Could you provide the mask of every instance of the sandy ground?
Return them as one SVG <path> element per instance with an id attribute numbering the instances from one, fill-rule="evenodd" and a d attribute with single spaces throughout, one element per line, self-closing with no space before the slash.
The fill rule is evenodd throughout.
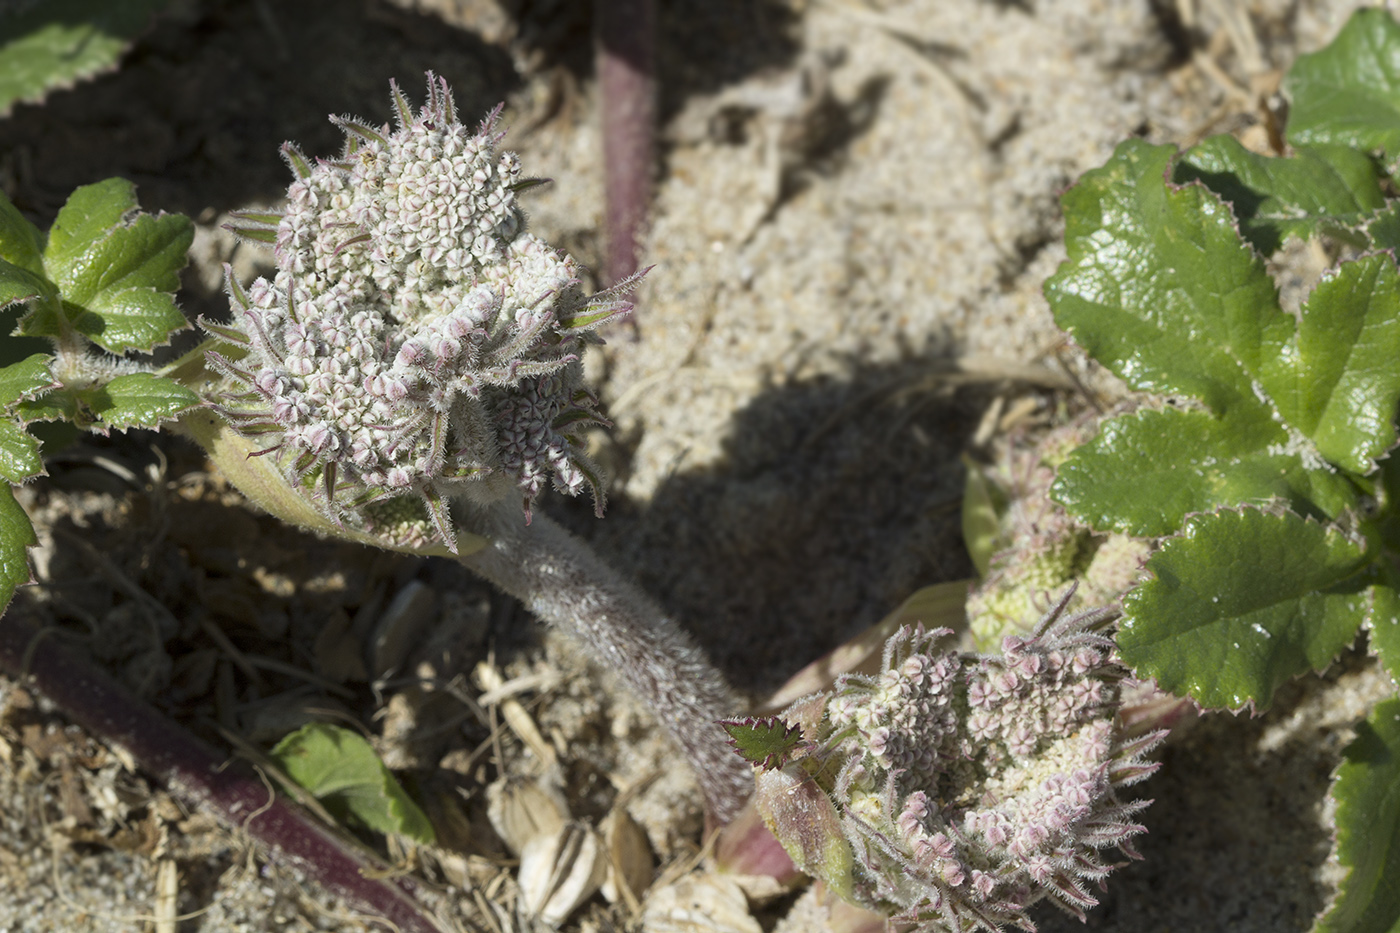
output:
<path id="1" fill-rule="evenodd" d="M 547 506 L 680 617 L 740 690 L 761 697 L 814 657 L 869 627 L 919 586 L 971 575 L 959 538 L 960 454 L 988 455 L 1005 411 L 1029 430 L 1083 404 L 1073 380 L 1110 395 L 1115 390 L 1055 330 L 1039 288 L 1063 257 L 1057 196 L 1127 135 L 1186 145 L 1212 132 L 1250 133 L 1292 58 L 1327 41 L 1357 4 L 1343 0 L 672 0 L 660 3 L 661 150 L 636 331 L 620 330 L 588 363 L 616 426 L 595 451 L 614 476 L 607 518 L 556 500 Z M 392 764 L 470 826 L 415 869 L 444 886 L 457 923 L 489 930 L 475 895 L 510 905 L 513 872 L 484 820 L 484 786 L 498 777 L 487 725 L 467 718 L 453 734 L 416 736 L 434 700 L 398 683 L 373 691 L 338 651 L 364 654 L 396 594 L 424 584 L 435 642 L 410 658 L 447 682 L 490 655 L 507 678 L 525 678 L 533 716 L 560 754 L 564 789 L 576 816 L 598 822 L 622 793 L 662 866 L 685 864 L 700 826 L 693 791 L 643 714 L 566 645 L 453 568 L 317 543 L 244 511 L 179 443 L 135 435 L 81 445 L 26 494 L 45 532 L 40 587 L 16 608 L 66 628 L 160 707 L 216 740 L 214 721 L 265 747 L 329 696 L 280 673 L 245 678 L 211 628 L 244 652 L 336 675 L 335 710 L 366 723 Z M 530 200 L 532 229 L 599 267 L 600 155 L 586 5 L 548 0 L 437 0 L 429 3 L 182 0 L 126 58 L 120 71 L 0 119 L 0 185 L 44 227 L 72 188 L 117 173 L 138 182 L 143 207 L 188 213 L 200 226 L 183 301 L 190 313 L 221 313 L 219 263 L 230 261 L 245 281 L 265 258 L 218 229 L 228 210 L 276 203 L 287 177 L 275 149 L 286 138 L 324 156 L 339 148 L 328 112 L 387 119 L 390 77 L 415 93 L 426 69 L 447 77 L 465 114 L 506 101 L 504 122 L 528 172 L 556 180 Z M 1304 931 L 1332 894 L 1325 786 L 1354 721 L 1389 687 L 1359 655 L 1296 687 L 1265 718 L 1207 718 L 1168 747 L 1146 819 L 1145 860 L 1117 874 L 1088 928 L 1117 931 Z M 0 931 L 132 930 L 149 910 L 161 862 L 177 863 L 182 931 L 361 929 L 279 867 L 261 864 L 237 835 L 205 825 L 10 682 L 0 694 Z M 170 608 L 171 625 L 152 627 L 122 589 L 70 544 L 76 530 L 118 560 L 120 574 Z M 637 919 L 596 897 L 569 922 L 584 929 L 621 929 Z M 507 734 L 503 770 L 527 773 L 532 755 Z M 1053 914 L 1038 918 L 1044 931 L 1078 926 Z M 782 901 L 758 913 L 771 928 L 787 907 Z"/>

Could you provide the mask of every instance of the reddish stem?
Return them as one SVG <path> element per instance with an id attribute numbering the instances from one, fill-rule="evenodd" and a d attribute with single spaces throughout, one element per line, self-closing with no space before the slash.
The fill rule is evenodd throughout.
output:
<path id="1" fill-rule="evenodd" d="M 654 54 L 655 13 L 654 0 L 599 0 L 595 6 L 597 66 L 601 102 L 604 161 L 606 255 L 603 284 L 609 287 L 635 273 L 639 266 L 639 237 L 646 221 L 651 189 L 656 101 Z"/>
<path id="2" fill-rule="evenodd" d="M 194 809 L 209 809 L 231 827 L 237 827 L 265 847 L 272 859 L 284 859 L 334 894 L 342 897 L 370 916 L 376 916 L 405 933 L 442 933 L 442 928 L 427 915 L 414 898 L 415 884 L 408 878 L 381 880 L 387 867 L 345 845 L 333 833 L 282 798 L 275 796 L 251 769 L 212 748 L 132 694 L 96 665 L 65 649 L 11 612 L 0 621 L 0 670 L 17 679 L 28 678 L 72 720 L 92 734 L 129 752 L 141 767 Z"/>

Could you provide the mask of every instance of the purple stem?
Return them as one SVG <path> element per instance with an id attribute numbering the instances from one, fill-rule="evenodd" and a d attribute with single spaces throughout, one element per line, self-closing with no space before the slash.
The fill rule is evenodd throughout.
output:
<path id="1" fill-rule="evenodd" d="M 595 6 L 597 69 L 601 100 L 606 212 L 605 224 L 606 246 L 604 286 L 611 286 L 636 272 L 639 266 L 639 236 L 646 221 L 651 189 L 656 101 L 654 54 L 655 13 L 654 0 L 598 0 Z"/>
<path id="2" fill-rule="evenodd" d="M 270 794 L 268 786 L 248 767 L 215 750 L 135 696 L 99 667 L 62 647 L 12 612 L 0 621 L 0 670 L 17 679 L 31 678 L 38 689 L 60 707 L 67 716 L 90 733 L 129 752 L 141 767 L 194 809 L 209 809 L 228 825 L 245 831 L 266 849 L 271 859 L 284 859 L 335 895 L 341 896 L 367 914 L 377 916 L 404 933 L 444 933 L 415 901 L 415 884 L 407 878 L 380 880 L 387 867 L 361 853 L 350 849 L 329 830 L 280 797 Z"/>

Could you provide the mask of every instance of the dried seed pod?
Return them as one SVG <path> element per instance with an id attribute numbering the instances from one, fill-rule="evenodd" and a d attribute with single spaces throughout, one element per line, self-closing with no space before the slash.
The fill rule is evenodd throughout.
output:
<path id="1" fill-rule="evenodd" d="M 521 853 L 518 880 L 520 891 L 520 910 L 524 915 L 553 927 L 559 926 L 578 907 L 598 890 L 607 872 L 607 863 L 598 834 L 583 822 L 571 821 L 552 834 L 538 834 L 527 843 Z"/>
<path id="2" fill-rule="evenodd" d="M 649 933 L 761 933 L 762 927 L 750 912 L 746 899 L 739 885 L 728 877 L 712 874 L 692 874 L 682 878 L 673 884 L 652 890 L 645 903 L 641 927 Z"/>
<path id="3" fill-rule="evenodd" d="M 641 899 L 651 884 L 654 872 L 654 861 L 650 845 L 644 831 L 623 807 L 615 807 L 605 819 L 601 827 L 607 858 L 607 873 L 601 889 L 603 896 L 612 904 L 622 899 L 633 913 L 639 908 Z"/>
<path id="4" fill-rule="evenodd" d="M 554 834 L 560 831 L 571 817 L 567 802 L 556 786 L 533 778 L 502 778 L 487 787 L 487 817 L 492 826 L 513 856 L 521 856 L 527 844 L 537 836 Z"/>
<path id="5" fill-rule="evenodd" d="M 394 597 L 377 622 L 368 647 L 370 668 L 375 678 L 381 678 L 400 667 L 408 657 L 411 650 L 422 641 L 425 629 L 436 620 L 438 613 L 437 596 L 430 587 L 418 580 L 411 580 Z"/>

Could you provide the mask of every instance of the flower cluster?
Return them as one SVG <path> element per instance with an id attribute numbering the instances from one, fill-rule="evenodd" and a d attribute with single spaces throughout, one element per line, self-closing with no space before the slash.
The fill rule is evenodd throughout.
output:
<path id="1" fill-rule="evenodd" d="M 310 161 L 290 143 L 282 150 L 295 175 L 284 211 L 237 214 L 236 233 L 273 245 L 277 272 L 243 289 L 229 274 L 233 327 L 200 321 L 228 346 L 207 356 L 212 366 L 237 383 L 219 409 L 235 430 L 264 437 L 293 482 L 312 490 L 335 521 L 355 521 L 391 541 L 428 534 L 452 546 L 447 500 L 462 492 L 488 502 L 516 490 L 527 513 L 547 483 L 574 495 L 587 486 L 602 509 L 602 492 L 597 470 L 581 450 L 581 429 L 604 422 L 582 380 L 580 356 L 594 329 L 632 307 L 619 297 L 635 280 L 591 297 L 581 294 L 579 265 L 526 231 L 517 193 L 540 182 L 522 177 L 515 154 L 497 154 L 496 111 L 473 132 L 458 121 L 447 84 L 429 75 L 427 104 L 416 114 L 397 86 L 392 87 L 398 129 L 335 117 L 348 139 L 340 159 Z M 364 509 L 389 498 L 414 501 L 418 519 L 375 527 L 375 515 L 403 514 L 403 509 Z"/>
<path id="2" fill-rule="evenodd" d="M 801 727 L 805 742 L 782 770 L 759 775 L 757 805 L 799 866 L 866 906 L 888 911 L 894 919 L 945 931 L 1000 930 L 1010 924 L 1033 930 L 1026 909 L 1045 898 L 1080 917 L 1097 902 L 1087 889 L 1112 871 L 1101 850 L 1113 847 L 1134 858 L 1130 837 L 1144 830 L 1132 818 L 1148 801 L 1119 799 L 1116 790 L 1149 776 L 1158 766 L 1143 757 L 1166 733 L 1122 740 L 1115 719 L 1124 669 L 1112 658 L 1113 642 L 1094 631 L 1111 617 L 1101 610 L 1066 617 L 1066 598 L 1052 608 L 1031 637 L 1006 637 L 1002 655 L 968 655 L 938 647 L 949 631 L 904 627 L 887 643 L 882 671 L 878 676 L 845 675 L 830 695 L 799 702 L 787 715 Z M 839 852 L 811 842 L 819 832 L 838 831 L 848 847 Z"/>

